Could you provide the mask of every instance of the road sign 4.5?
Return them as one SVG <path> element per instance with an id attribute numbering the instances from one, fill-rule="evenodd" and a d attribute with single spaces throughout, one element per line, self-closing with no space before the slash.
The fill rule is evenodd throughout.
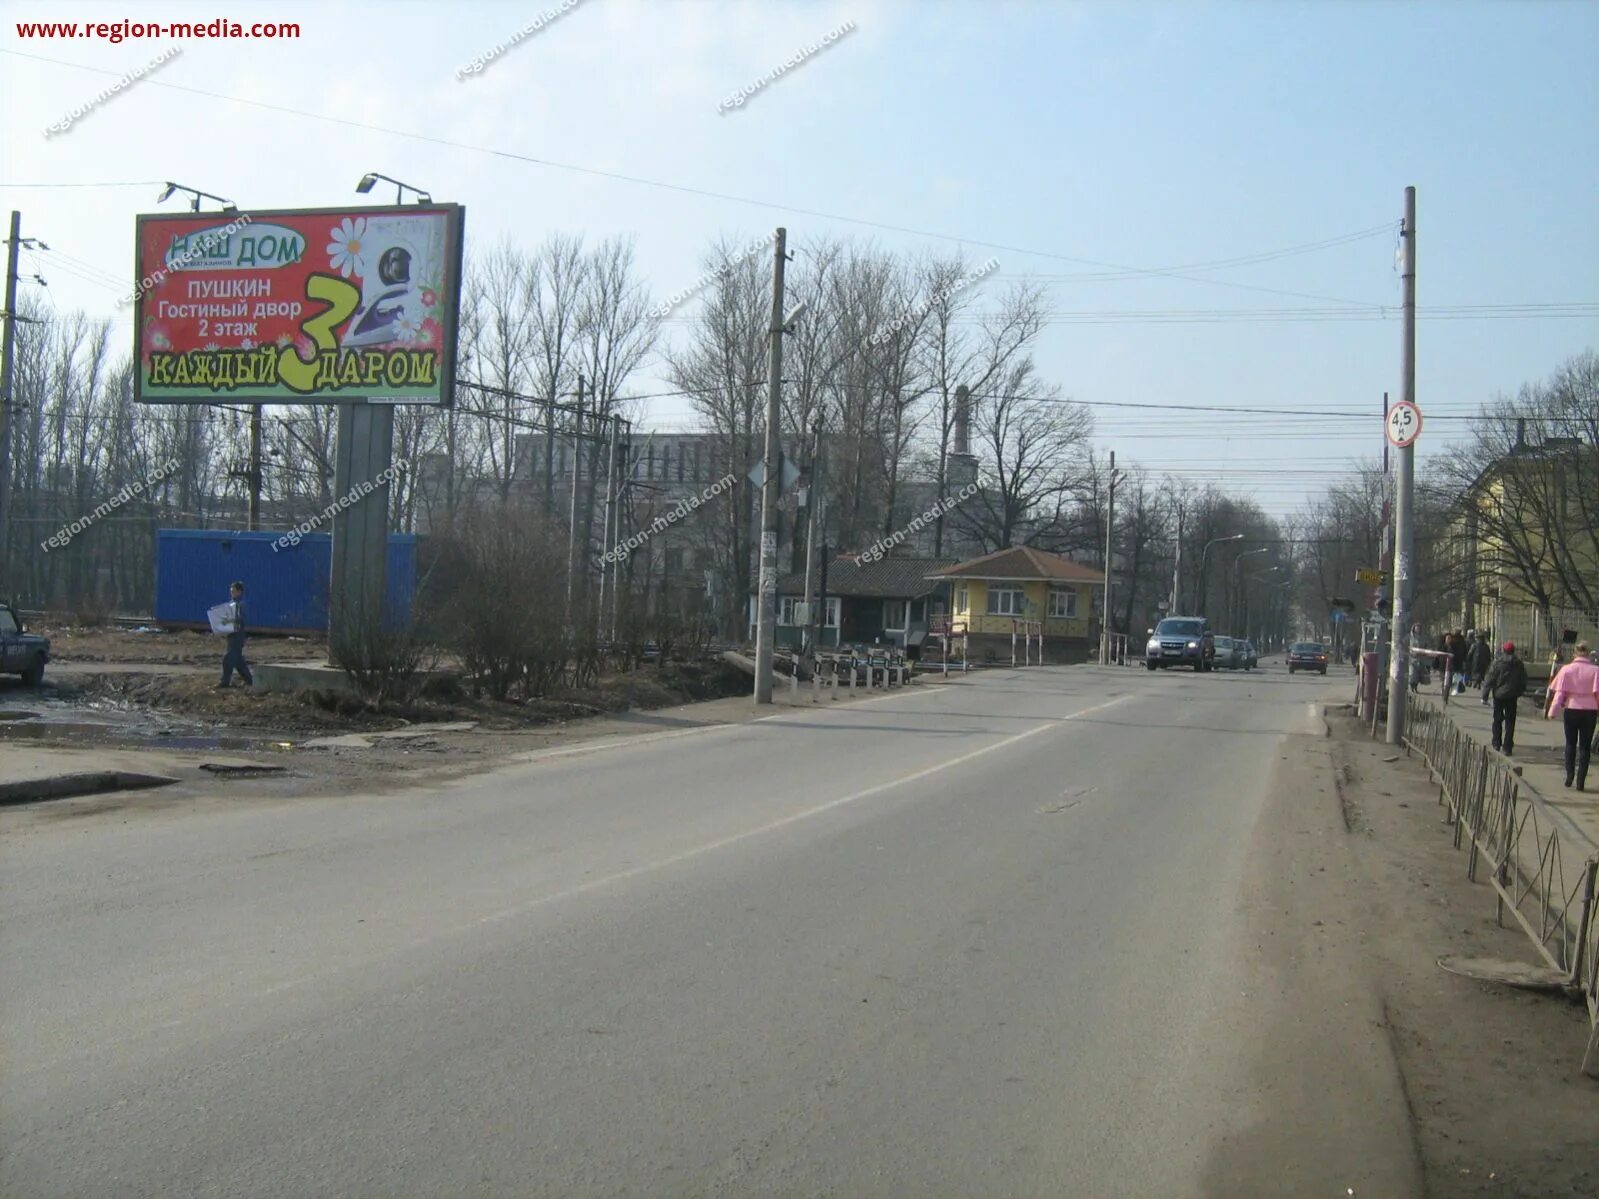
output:
<path id="1" fill-rule="evenodd" d="M 1417 405 L 1408 401 L 1399 401 L 1391 407 L 1386 418 L 1385 428 L 1388 441 L 1397 447 L 1402 448 L 1412 445 L 1418 438 L 1422 429 L 1422 416 Z"/>

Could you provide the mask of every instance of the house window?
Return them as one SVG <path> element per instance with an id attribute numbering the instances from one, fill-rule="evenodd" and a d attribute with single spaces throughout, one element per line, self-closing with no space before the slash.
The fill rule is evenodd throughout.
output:
<path id="1" fill-rule="evenodd" d="M 1021 587 L 1001 584 L 991 584 L 987 591 L 987 614 L 1003 616 L 1022 616 L 1025 612 L 1025 593 Z"/>
<path id="2" fill-rule="evenodd" d="M 883 627 L 885 631 L 904 631 L 906 627 L 907 605 L 905 600 L 885 600 L 883 606 Z"/>
<path id="3" fill-rule="evenodd" d="M 1049 592 L 1048 601 L 1048 616 L 1052 618 L 1077 618 L 1077 591 L 1073 588 L 1052 587 Z"/>
<path id="4" fill-rule="evenodd" d="M 780 597 L 778 624 L 786 626 L 795 626 L 799 623 L 797 619 L 798 605 L 804 602 L 802 597 Z M 837 628 L 839 624 L 840 604 L 840 597 L 828 597 L 825 602 L 823 628 Z"/>
<path id="5" fill-rule="evenodd" d="M 969 594 L 967 586 L 962 586 L 956 589 L 954 597 L 954 611 L 958 614 L 967 614 L 969 610 Z"/>

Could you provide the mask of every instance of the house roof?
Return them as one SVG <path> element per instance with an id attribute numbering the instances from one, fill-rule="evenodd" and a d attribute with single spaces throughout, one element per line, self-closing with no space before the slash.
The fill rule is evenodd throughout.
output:
<path id="1" fill-rule="evenodd" d="M 1069 560 L 1063 556 L 1028 546 L 1007 548 L 936 571 L 934 577 L 942 579 L 968 579 L 1018 581 L 1079 582 L 1101 584 L 1106 580 L 1102 572 Z"/>
<path id="2" fill-rule="evenodd" d="M 851 556 L 841 556 L 827 564 L 826 594 L 830 596 L 857 598 L 918 598 L 936 590 L 943 581 L 937 572 L 955 564 L 953 559 L 891 557 L 876 561 L 859 563 Z M 797 572 L 779 579 L 778 593 L 784 595 L 803 595 L 805 588 L 805 574 Z"/>

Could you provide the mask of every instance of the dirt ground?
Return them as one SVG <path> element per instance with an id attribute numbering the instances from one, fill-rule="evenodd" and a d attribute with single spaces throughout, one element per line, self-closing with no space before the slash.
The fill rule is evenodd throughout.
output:
<path id="1" fill-rule="evenodd" d="M 1590 1026 L 1582 1004 L 1449 974 L 1436 964 L 1445 955 L 1489 956 L 1535 963 L 1538 955 L 1512 920 L 1497 926 L 1493 888 L 1466 879 L 1466 853 L 1454 847 L 1433 787 L 1419 761 L 1376 741 L 1347 710 L 1328 712 L 1340 795 L 1358 867 L 1372 893 L 1370 910 L 1377 914 L 1366 940 L 1378 970 L 1388 1033 L 1400 1066 L 1430 1196 L 1559 1199 L 1599 1196 L 1599 1082 L 1579 1073 Z"/>
<path id="2" fill-rule="evenodd" d="M 133 629 L 114 626 L 84 626 L 55 622 L 42 618 L 29 624 L 29 631 L 50 638 L 53 663 L 157 664 L 220 667 L 223 638 L 196 631 L 164 631 L 157 628 Z M 280 661 L 322 660 L 325 656 L 325 642 L 312 638 L 257 635 L 251 638 L 250 654 L 257 659 Z"/>
<path id="3" fill-rule="evenodd" d="M 748 677 L 718 661 L 647 665 L 635 672 L 604 675 L 592 687 L 565 690 L 527 703 L 496 701 L 459 690 L 380 710 L 349 696 L 326 693 L 266 693 L 238 686 L 219 691 L 220 638 L 192 632 L 51 626 L 42 621 L 29 628 L 52 638 L 52 658 L 42 689 L 24 688 L 16 678 L 0 678 L 0 747 L 8 742 L 59 749 L 144 752 L 173 761 L 248 763 L 284 769 L 280 788 L 267 779 L 251 780 L 251 789 L 308 795 L 331 793 L 351 787 L 403 787 L 426 780 L 435 765 L 457 774 L 491 767 L 511 755 L 567 741 L 579 724 L 647 724 L 649 713 L 693 702 L 748 695 Z M 253 661 L 323 661 L 326 645 L 313 639 L 252 637 L 248 654 Z M 351 734 L 366 735 L 465 722 L 473 728 L 435 731 L 402 740 L 373 738 L 370 744 L 308 748 L 307 741 Z"/>

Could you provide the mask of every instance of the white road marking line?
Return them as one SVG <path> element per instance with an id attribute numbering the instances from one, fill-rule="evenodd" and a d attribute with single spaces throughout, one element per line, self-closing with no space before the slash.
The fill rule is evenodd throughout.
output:
<path id="1" fill-rule="evenodd" d="M 485 916 L 459 927 L 469 927 L 505 919 L 553 902 L 674 865 L 818 816 L 903 785 L 942 772 L 1062 725 L 1127 701 L 1132 696 L 1122 696 L 1046 723 L 936 764 L 777 819 L 767 824 L 710 842 L 662 859 L 580 884 L 574 887 Z"/>
<path id="2" fill-rule="evenodd" d="M 814 714 L 822 712 L 845 712 L 857 707 L 892 699 L 900 700 L 938 693 L 935 689 L 891 694 L 847 702 L 841 707 L 820 707 L 783 710 L 749 720 L 706 725 L 694 728 L 639 735 L 623 734 L 593 739 L 576 745 L 527 752 L 510 756 L 510 762 L 531 763 L 543 760 L 636 745 L 643 745 L 719 731 L 742 728 L 748 725 L 777 720 L 796 714 Z"/>
<path id="3" fill-rule="evenodd" d="M 413 950 L 419 946 L 484 925 L 502 922 L 554 903 L 688 861 L 850 805 L 889 790 L 947 770 L 1135 698 L 1125 695 L 1050 721 L 981 748 L 775 820 L 764 825 L 709 842 L 658 860 L 624 870 L 482 916 L 426 937 L 379 953 L 377 958 L 390 957 Z M 256 993 L 256 998 L 263 998 L 316 981 L 322 975 L 309 975 L 289 980 Z M 360 965 L 367 965 L 373 959 L 365 959 Z"/>

